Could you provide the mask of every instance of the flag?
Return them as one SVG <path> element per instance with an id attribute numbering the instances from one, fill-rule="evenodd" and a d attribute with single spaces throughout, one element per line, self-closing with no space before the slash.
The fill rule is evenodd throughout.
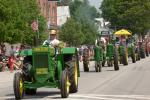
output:
<path id="1" fill-rule="evenodd" d="M 37 21 L 33 21 L 31 25 L 31 27 L 33 31 L 37 31 L 38 29 L 38 22 Z"/>

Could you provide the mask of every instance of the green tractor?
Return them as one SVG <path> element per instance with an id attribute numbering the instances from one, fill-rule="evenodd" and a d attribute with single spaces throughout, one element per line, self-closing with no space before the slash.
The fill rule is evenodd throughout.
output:
<path id="1" fill-rule="evenodd" d="M 121 40 L 118 48 L 119 52 L 119 56 L 120 60 L 119 58 L 121 64 L 126 65 L 128 65 L 128 57 L 131 57 L 133 63 L 137 62 L 136 61 L 136 48 L 133 42 L 127 43 L 127 41 L 126 36 L 122 36 L 124 37 L 124 41 Z"/>
<path id="2" fill-rule="evenodd" d="M 103 47 L 100 40 L 99 35 L 98 33 L 97 36 L 97 41 L 93 47 L 92 49 L 89 47 L 85 47 L 83 51 L 83 66 L 84 72 L 89 72 L 89 65 L 90 61 L 94 61 L 95 63 L 95 71 L 97 72 L 101 72 L 102 64 L 102 63 L 104 59 L 104 52 Z M 90 55 L 90 51 L 93 50 L 94 54 L 93 56 Z"/>
<path id="3" fill-rule="evenodd" d="M 128 65 L 128 50 L 125 44 L 123 43 L 119 43 L 118 48 L 119 56 L 119 60 L 120 64 L 127 65 Z"/>
<path id="4" fill-rule="evenodd" d="M 115 40 L 114 36 L 110 30 L 106 31 L 101 31 L 101 38 L 104 38 L 106 41 L 107 42 L 106 45 L 105 53 L 106 53 L 104 57 L 104 59 L 102 63 L 102 66 L 104 66 L 106 61 L 109 68 L 110 67 L 114 65 L 114 70 L 119 70 L 118 56 L 118 52 L 115 44 Z"/>
<path id="5" fill-rule="evenodd" d="M 140 40 L 139 44 L 140 56 L 143 60 L 146 56 L 145 48 L 145 44 L 141 41 Z"/>
<path id="6" fill-rule="evenodd" d="M 24 95 L 24 94 L 31 95 L 36 94 L 37 88 L 45 87 L 52 88 L 58 88 L 60 89 L 61 97 L 63 98 L 67 98 L 70 92 L 71 93 L 76 93 L 78 90 L 78 77 L 80 76 L 79 71 L 79 65 L 78 60 L 77 49 L 73 47 L 67 47 L 57 50 L 57 48 L 46 46 L 38 46 L 40 47 L 35 47 L 35 48 L 21 51 L 20 55 L 24 56 L 23 64 L 21 72 L 16 72 L 14 76 L 13 86 L 14 90 L 15 98 L 18 99 L 22 99 Z"/>
<path id="7" fill-rule="evenodd" d="M 131 38 L 128 38 L 126 42 L 127 42 L 128 56 L 129 57 L 131 57 L 132 61 L 132 63 L 135 63 L 136 61 L 136 50 L 135 43 L 134 39 L 130 37 Z"/>
<path id="8" fill-rule="evenodd" d="M 103 51 L 101 46 L 100 45 L 96 45 L 95 47 L 94 45 L 93 52 L 94 50 L 94 55 L 92 56 L 90 56 L 89 52 L 90 52 L 88 47 L 85 47 L 83 51 L 83 66 L 84 72 L 89 72 L 89 65 L 90 61 L 95 61 L 95 71 L 97 72 L 101 72 L 102 63 L 103 59 Z"/>
<path id="9" fill-rule="evenodd" d="M 89 55 L 88 50 L 88 48 L 85 48 L 83 54 L 83 63 L 84 71 L 87 72 L 89 71 L 89 61 L 95 61 L 95 71 L 97 72 L 101 72 L 102 65 L 103 67 L 106 61 L 107 61 L 107 62 L 109 66 L 113 66 L 114 64 L 114 70 L 119 70 L 118 57 L 118 52 L 116 48 L 115 44 L 112 40 L 112 42 L 110 42 L 111 40 L 109 41 L 107 45 L 105 45 L 104 40 L 103 42 L 102 37 L 106 37 L 106 36 L 110 38 L 108 39 L 112 39 L 111 35 L 109 31 L 100 31 L 98 35 L 97 33 L 97 37 L 96 42 L 94 48 L 94 57 L 89 58 L 91 57 L 87 56 Z M 105 34 L 106 33 L 108 34 Z"/>

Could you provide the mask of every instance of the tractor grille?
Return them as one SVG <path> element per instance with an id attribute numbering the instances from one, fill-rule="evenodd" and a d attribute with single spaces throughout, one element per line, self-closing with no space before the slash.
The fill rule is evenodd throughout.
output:
<path id="1" fill-rule="evenodd" d="M 34 55 L 33 59 L 34 67 L 40 68 L 43 68 L 48 67 L 48 54 L 39 53 L 37 53 L 35 54 Z"/>

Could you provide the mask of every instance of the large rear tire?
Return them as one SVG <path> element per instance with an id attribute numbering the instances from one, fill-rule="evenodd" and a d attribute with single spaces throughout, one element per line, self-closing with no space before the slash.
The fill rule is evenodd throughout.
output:
<path id="1" fill-rule="evenodd" d="M 124 65 L 128 65 L 128 55 L 125 49 L 123 56 L 122 57 L 123 66 Z"/>
<path id="2" fill-rule="evenodd" d="M 69 66 L 68 70 L 70 83 L 71 83 L 69 92 L 72 93 L 76 93 L 78 90 L 78 70 L 77 61 L 75 60 L 73 61 L 68 62 L 69 64 L 68 68 Z"/>
<path id="3" fill-rule="evenodd" d="M 114 70 L 119 70 L 119 63 L 118 58 L 118 54 L 117 50 L 115 50 L 114 55 Z"/>
<path id="4" fill-rule="evenodd" d="M 112 67 L 113 66 L 112 61 L 113 60 L 108 60 L 107 63 L 108 67 Z"/>
<path id="5" fill-rule="evenodd" d="M 88 62 L 83 62 L 83 66 L 84 72 L 89 72 L 89 67 L 88 64 L 89 66 Z"/>
<path id="6" fill-rule="evenodd" d="M 20 99 L 24 98 L 23 97 L 24 91 L 23 87 L 24 89 L 23 84 L 23 78 L 21 73 L 20 72 L 16 72 L 18 73 L 15 73 L 13 83 L 13 85 L 15 97 L 17 100 Z"/>
<path id="7" fill-rule="evenodd" d="M 63 98 L 67 98 L 69 95 L 69 90 L 70 86 L 69 77 L 67 69 L 65 69 L 62 73 L 60 83 L 61 88 L 60 86 L 61 90 L 61 97 Z"/>
<path id="8" fill-rule="evenodd" d="M 143 48 L 141 46 L 140 49 L 140 56 L 143 60 L 145 57 L 145 53 Z"/>
<path id="9" fill-rule="evenodd" d="M 132 63 L 135 63 L 136 62 L 136 58 L 135 51 L 133 50 L 131 55 L 132 61 Z"/>
<path id="10" fill-rule="evenodd" d="M 101 72 L 101 70 L 102 66 L 101 61 L 95 61 L 95 71 L 97 72 Z"/>
<path id="11" fill-rule="evenodd" d="M 105 61 L 106 63 L 105 59 L 103 62 L 102 60 L 102 67 L 106 66 L 105 65 Z"/>
<path id="12" fill-rule="evenodd" d="M 3 66 L 1 62 L 0 64 L 0 72 L 4 71 L 3 70 Z"/>
<path id="13" fill-rule="evenodd" d="M 147 49 L 146 52 L 146 56 L 149 57 L 149 54 Z"/>

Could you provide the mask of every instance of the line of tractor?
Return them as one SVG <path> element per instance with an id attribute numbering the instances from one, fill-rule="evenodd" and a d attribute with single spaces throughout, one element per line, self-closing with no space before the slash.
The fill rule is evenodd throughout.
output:
<path id="1" fill-rule="evenodd" d="M 119 70 L 119 65 L 122 64 L 125 66 L 128 65 L 128 60 L 129 56 L 132 60 L 132 63 L 136 63 L 136 61 L 139 61 L 142 57 L 142 59 L 146 57 L 147 56 L 149 56 L 148 39 L 147 39 L 140 41 L 139 42 L 139 38 L 136 36 L 132 36 L 132 33 L 127 30 L 123 29 L 116 32 L 112 32 L 111 30 L 101 30 L 97 35 L 96 41 L 95 44 L 92 49 L 90 47 L 90 51 L 94 52 L 93 53 L 92 57 L 89 52 L 89 48 L 88 47 L 83 49 L 83 58 L 82 56 L 83 62 L 83 66 L 84 72 L 89 72 L 90 67 L 89 64 L 90 61 L 94 61 L 95 63 L 95 71 L 97 72 L 101 72 L 103 67 L 107 64 L 108 67 L 114 67 L 114 70 L 117 71 Z"/>
<path id="2" fill-rule="evenodd" d="M 60 89 L 60 93 L 62 98 L 67 98 L 69 95 L 69 93 L 76 93 L 78 90 L 78 77 L 80 77 L 79 59 L 78 55 L 78 51 L 76 47 L 67 47 L 63 46 L 60 42 L 60 46 L 56 47 L 49 46 L 49 44 L 36 47 L 35 48 L 22 50 L 19 54 L 24 57 L 22 68 L 21 70 L 15 73 L 14 78 L 13 85 L 15 97 L 18 100 L 18 99 L 22 99 L 25 95 L 35 95 L 37 91 L 37 89 L 43 87 L 52 88 L 56 88 Z M 109 67 L 114 66 L 114 70 L 117 71 L 119 70 L 119 64 L 128 65 L 128 57 L 132 57 L 132 62 L 135 63 L 146 56 L 150 55 L 149 54 L 148 50 L 144 48 L 146 48 L 146 42 L 136 42 L 136 37 L 133 37 L 130 32 L 126 32 L 126 30 L 121 30 L 120 34 L 119 35 L 117 31 L 114 35 L 111 31 L 100 31 L 97 35 L 97 37 L 94 45 L 92 50 L 94 53 L 93 57 L 89 55 L 89 49 L 87 48 L 86 47 L 83 51 L 83 64 L 84 72 L 89 72 L 90 67 L 89 64 L 90 61 L 95 61 L 95 70 L 96 72 L 100 72 L 102 71 L 102 67 L 106 65 L 106 63 Z"/>

